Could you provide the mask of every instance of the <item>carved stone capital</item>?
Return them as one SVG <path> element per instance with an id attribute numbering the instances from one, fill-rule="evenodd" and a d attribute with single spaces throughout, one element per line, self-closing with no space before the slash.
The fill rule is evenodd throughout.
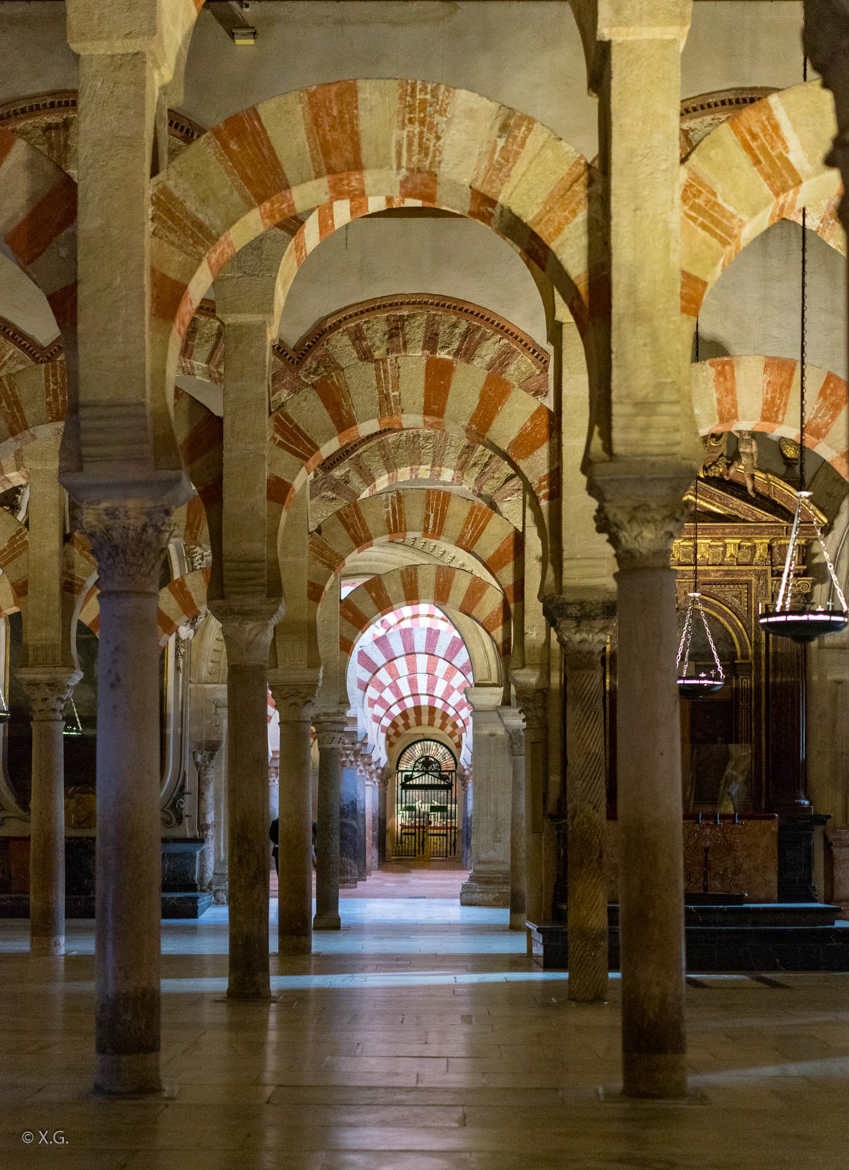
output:
<path id="1" fill-rule="evenodd" d="M 20 667 L 16 672 L 16 678 L 24 687 L 30 704 L 31 718 L 33 722 L 47 721 L 60 722 L 64 720 L 64 710 L 74 685 L 82 678 L 81 671 L 63 667 Z"/>
<path id="2" fill-rule="evenodd" d="M 346 746 L 346 729 L 347 717 L 346 713 L 338 714 L 331 712 L 319 712 L 313 718 L 313 723 L 316 733 L 319 750 L 340 750 Z"/>
<path id="3" fill-rule="evenodd" d="M 283 614 L 283 603 L 273 599 L 260 598 L 233 600 L 220 599 L 210 603 L 210 609 L 221 625 L 229 666 L 267 666 L 274 626 Z"/>
<path id="4" fill-rule="evenodd" d="M 211 774 L 217 754 L 221 746 L 221 741 L 205 741 L 194 748 L 192 752 L 192 758 L 200 778 L 204 779 Z"/>
<path id="5" fill-rule="evenodd" d="M 356 733 L 350 727 L 346 729 L 341 750 L 341 762 L 343 767 L 350 768 L 358 767 L 360 754 Z"/>
<path id="6" fill-rule="evenodd" d="M 592 466 L 588 480 L 588 488 L 599 503 L 595 518 L 597 530 L 607 535 L 615 553 L 620 570 L 668 568 L 672 543 L 682 528 L 686 514 L 683 494 L 696 473 L 680 463 L 672 464 L 647 459 L 614 461 Z"/>
<path id="7" fill-rule="evenodd" d="M 614 627 L 616 610 L 615 601 L 588 601 L 570 600 L 565 597 L 553 595 L 543 599 L 543 612 L 554 630 L 568 666 L 575 668 L 599 668 L 601 653 Z"/>
<path id="8" fill-rule="evenodd" d="M 111 501 L 85 501 L 82 511 L 82 527 L 89 539 L 99 568 L 99 591 L 158 592 L 161 565 L 172 529 L 172 509 L 168 506 L 153 504 L 144 500 Z"/>
<path id="9" fill-rule="evenodd" d="M 315 700 L 320 672 L 316 670 L 294 670 L 290 671 L 276 671 L 269 674 L 269 688 L 276 704 L 281 723 L 307 723 L 311 722 L 315 707 Z"/>
<path id="10" fill-rule="evenodd" d="M 538 732 L 547 726 L 547 707 L 548 693 L 547 689 L 540 688 L 517 680 L 514 675 L 514 685 L 518 707 L 524 717 L 526 733 Z"/>

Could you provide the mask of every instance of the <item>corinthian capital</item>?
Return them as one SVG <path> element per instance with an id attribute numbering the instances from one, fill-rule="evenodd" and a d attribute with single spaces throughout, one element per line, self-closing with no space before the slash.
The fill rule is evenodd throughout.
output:
<path id="1" fill-rule="evenodd" d="M 269 673 L 269 686 L 276 705 L 281 723 L 310 722 L 314 711 L 315 698 L 320 674 L 318 670 L 306 670 L 276 671 Z"/>
<path id="2" fill-rule="evenodd" d="M 601 653 L 614 627 L 616 607 L 612 600 L 571 600 L 563 596 L 552 595 L 543 599 L 544 614 L 554 630 L 567 663 L 574 668 L 599 666 Z"/>
<path id="3" fill-rule="evenodd" d="M 683 525 L 686 513 L 682 496 L 696 472 L 683 464 L 651 459 L 622 460 L 594 465 L 591 469 L 587 487 L 599 503 L 595 518 L 597 530 L 607 535 L 615 553 L 620 570 L 668 568 L 672 543 Z"/>
<path id="4" fill-rule="evenodd" d="M 58 722 L 64 720 L 64 709 L 73 688 L 82 676 L 80 671 L 64 667 L 21 667 L 16 672 L 16 677 L 23 685 L 28 698 L 33 721 L 51 721 Z"/>
<path id="5" fill-rule="evenodd" d="M 316 733 L 319 750 L 340 750 L 346 746 L 346 734 L 347 713 L 344 709 L 341 713 L 324 711 L 316 714 L 313 718 L 313 723 Z"/>
<path id="6" fill-rule="evenodd" d="M 168 506 L 153 504 L 144 500 L 100 501 L 92 500 L 83 504 L 82 527 L 89 539 L 98 564 L 101 591 L 120 590 L 139 592 L 158 592 L 161 566 L 172 527 L 172 509 Z"/>
<path id="7" fill-rule="evenodd" d="M 272 598 L 231 600 L 221 599 L 209 603 L 209 608 L 221 624 L 229 666 L 246 666 L 267 665 L 274 626 L 283 614 L 282 603 Z"/>

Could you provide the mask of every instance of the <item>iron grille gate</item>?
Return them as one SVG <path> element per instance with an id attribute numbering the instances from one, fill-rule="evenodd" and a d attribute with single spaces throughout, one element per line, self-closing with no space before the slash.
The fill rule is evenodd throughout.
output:
<path id="1" fill-rule="evenodd" d="M 454 771 L 443 771 L 435 757 L 423 756 L 416 760 L 414 768 L 398 770 L 396 774 L 396 855 L 404 857 L 452 858 L 457 852 L 457 797 Z"/>

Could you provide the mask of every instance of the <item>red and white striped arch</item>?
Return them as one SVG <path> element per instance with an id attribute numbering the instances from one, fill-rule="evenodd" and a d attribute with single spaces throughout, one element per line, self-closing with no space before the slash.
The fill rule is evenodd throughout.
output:
<path id="1" fill-rule="evenodd" d="M 456 709 L 461 704 L 465 704 L 465 689 L 472 685 L 472 680 L 446 660 L 439 660 L 429 656 L 421 656 L 425 660 L 419 663 L 414 662 L 417 656 L 412 656 L 413 662 L 398 660 L 388 664 L 372 676 L 365 691 L 364 703 L 367 714 L 377 723 L 396 701 L 415 695 L 428 694 L 439 699 L 443 699 Z"/>
<path id="2" fill-rule="evenodd" d="M 426 705 L 408 708 L 401 712 L 386 729 L 385 740 L 385 750 L 388 759 L 395 744 L 408 732 L 421 730 L 423 736 L 433 729 L 443 732 L 452 742 L 459 758 L 463 758 L 464 740 L 466 736 L 465 729 L 449 712 Z"/>
<path id="3" fill-rule="evenodd" d="M 350 667 L 356 692 L 365 692 L 370 679 L 387 663 L 403 658 L 430 659 L 449 662 L 473 682 L 472 663 L 462 637 L 439 611 L 439 619 L 428 617 L 419 627 L 411 624 L 379 632 L 372 638 L 363 640 L 352 657 Z"/>
<path id="4" fill-rule="evenodd" d="M 464 700 L 455 702 L 434 695 L 425 690 L 395 700 L 381 715 L 377 721 L 378 735 L 384 734 L 388 728 L 404 710 L 417 709 L 427 706 L 446 713 L 456 720 L 457 724 L 463 728 L 464 734 L 469 734 L 471 727 L 472 707 Z"/>
<path id="5" fill-rule="evenodd" d="M 824 163 L 837 128 L 832 94 L 815 81 L 775 93 L 745 107 L 706 136 L 681 166 L 681 313 L 694 320 L 708 290 L 743 247 L 779 218 L 795 218 L 801 206 L 812 206 L 811 225 L 830 243 L 846 247 L 833 215 L 835 197 L 840 193 L 840 173 Z"/>
<path id="6" fill-rule="evenodd" d="M 800 364 L 792 359 L 758 356 L 713 358 L 691 366 L 691 383 L 695 416 L 700 434 L 733 430 L 752 430 L 799 440 Z M 833 373 L 811 365 L 806 365 L 806 409 L 805 436 L 806 446 L 835 468 L 845 478 L 849 478 L 849 452 L 847 442 L 847 382 Z"/>
<path id="7" fill-rule="evenodd" d="M 461 548 L 475 556 L 497 580 L 508 602 L 521 600 L 522 582 L 517 571 L 517 562 L 522 546 L 522 536 L 509 522 L 486 506 L 441 489 L 412 489 L 388 492 L 341 507 L 321 523 L 321 535 L 311 533 L 308 584 L 308 596 L 314 608 L 318 605 L 333 575 L 339 572 L 352 554 L 379 541 L 395 540 L 414 533 Z"/>
<path id="8" fill-rule="evenodd" d="M 555 450 L 556 420 L 549 408 L 502 377 L 449 357 L 400 356 L 359 363 L 325 376 L 292 397 L 271 418 L 267 487 L 269 532 L 276 534 L 283 515 L 308 477 L 326 459 L 349 444 L 384 430 L 400 431 L 411 428 L 442 429 L 499 453 L 528 486 L 546 532 L 548 503 L 555 496 L 559 482 L 559 453 Z"/>
<path id="9" fill-rule="evenodd" d="M 340 608 L 340 649 L 347 655 L 363 631 L 380 615 L 393 612 L 413 601 L 431 602 L 438 606 L 442 605 L 473 618 L 491 635 L 501 655 L 509 653 L 510 637 L 510 608 L 503 594 L 480 577 L 459 568 L 435 565 L 414 565 L 401 568 L 369 579 L 350 593 L 342 602 Z"/>
<path id="10" fill-rule="evenodd" d="M 279 96 L 234 115 L 189 146 L 152 184 L 152 322 L 163 389 L 172 383 L 181 341 L 196 308 L 221 266 L 240 248 L 267 229 L 292 216 L 337 201 L 374 195 L 415 199 L 479 220 L 505 237 L 552 278 L 582 327 L 586 321 L 587 201 L 588 166 L 583 158 L 534 119 L 475 94 L 440 84 L 410 80 L 355 80 L 329 83 Z"/>

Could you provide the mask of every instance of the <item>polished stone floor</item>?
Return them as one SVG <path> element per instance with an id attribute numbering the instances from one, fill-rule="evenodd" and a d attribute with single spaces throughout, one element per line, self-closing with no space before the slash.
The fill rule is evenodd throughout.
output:
<path id="1" fill-rule="evenodd" d="M 62 960 L 29 960 L 25 923 L 0 922 L 0 1007 L 3 1024 L 1 1167 L 154 1170 L 519 1170 L 706 1167 L 823 1170 L 849 1165 L 849 974 L 693 976 L 687 982 L 692 1097 L 681 1103 L 630 1102 L 619 1097 L 619 982 L 611 979 L 609 1004 L 581 1008 L 568 1004 L 566 976 L 540 972 L 524 954 L 524 939 L 506 928 L 506 912 L 459 907 L 455 898 L 421 896 L 428 883 L 415 874 L 380 875 L 342 900 L 343 931 L 316 935 L 314 956 L 271 960 L 276 1002 L 251 1006 L 226 1002 L 226 911 L 218 907 L 197 923 L 163 923 L 163 1064 L 166 1092 L 155 1100 L 107 1101 L 92 1098 L 93 933 L 90 923 L 71 923 L 68 955 Z"/>

